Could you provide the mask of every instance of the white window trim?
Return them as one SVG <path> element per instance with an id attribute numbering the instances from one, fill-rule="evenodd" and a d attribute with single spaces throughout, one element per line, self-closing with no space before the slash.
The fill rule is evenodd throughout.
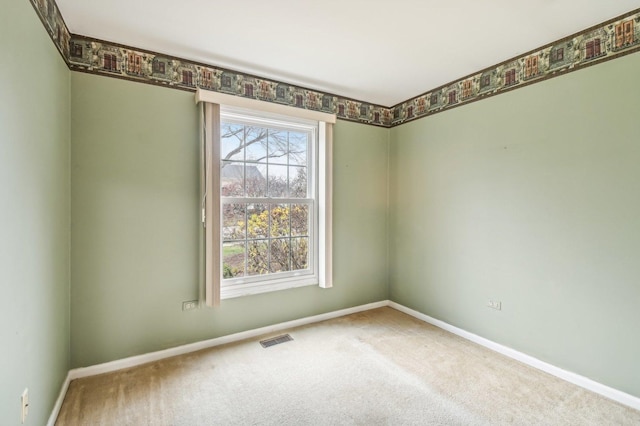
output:
<path id="1" fill-rule="evenodd" d="M 233 107 L 221 106 L 221 122 L 230 121 L 242 124 L 250 124 L 272 128 L 277 128 L 289 130 L 295 129 L 309 134 L 313 140 L 312 149 L 309 153 L 306 167 L 314 172 L 309 175 L 309 193 L 313 196 L 304 199 L 283 197 L 275 198 L 265 197 L 261 198 L 225 197 L 221 203 L 242 203 L 253 202 L 263 204 L 281 203 L 296 204 L 305 204 L 313 208 L 309 209 L 310 227 L 309 240 L 311 244 L 309 249 L 310 261 L 307 270 L 290 271 L 260 275 L 221 279 L 221 299 L 225 299 L 307 285 L 319 285 L 319 261 L 318 257 L 319 243 L 319 217 L 318 212 L 320 204 L 318 182 L 316 175 L 316 169 L 320 175 L 318 148 L 319 150 L 319 122 L 317 121 Z M 214 149 L 220 151 L 219 141 L 213 140 Z"/>
<path id="2" fill-rule="evenodd" d="M 333 229 L 332 225 L 333 197 L 333 165 L 332 161 L 333 157 L 333 126 L 320 120 L 319 124 L 318 145 L 318 201 L 319 205 L 318 210 L 318 234 L 319 238 L 318 247 L 318 260 L 319 286 L 323 288 L 331 288 L 333 285 L 332 274 L 332 241 Z"/>
<path id="3" fill-rule="evenodd" d="M 203 163 L 204 177 L 203 223 L 205 227 L 205 292 L 205 302 L 207 306 L 219 306 L 221 298 L 228 298 L 309 285 L 317 285 L 322 288 L 332 288 L 332 175 L 333 137 L 332 125 L 337 120 L 335 115 L 276 104 L 198 89 L 196 93 L 196 103 L 203 102 L 205 107 Z M 220 163 L 220 151 L 211 148 L 213 138 L 220 139 L 220 104 L 227 106 L 237 107 L 310 120 L 318 121 L 318 182 L 317 186 L 318 222 L 316 233 L 318 241 L 317 250 L 317 271 L 314 276 L 296 277 L 289 277 L 278 280 L 269 280 L 271 284 L 249 283 L 236 289 L 221 288 L 222 275 L 221 260 L 221 220 L 220 177 L 215 166 Z"/>

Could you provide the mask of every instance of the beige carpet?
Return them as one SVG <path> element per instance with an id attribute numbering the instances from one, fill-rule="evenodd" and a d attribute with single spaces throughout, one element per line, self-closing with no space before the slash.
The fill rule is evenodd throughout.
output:
<path id="1" fill-rule="evenodd" d="M 517 362 L 389 308 L 382 308 L 287 331 L 295 340 L 265 349 L 254 339 L 189 354 L 103 375 L 74 380 L 70 385 L 57 422 L 57 426 L 70 425 L 503 425 L 640 425 L 640 412 L 633 410 Z"/>

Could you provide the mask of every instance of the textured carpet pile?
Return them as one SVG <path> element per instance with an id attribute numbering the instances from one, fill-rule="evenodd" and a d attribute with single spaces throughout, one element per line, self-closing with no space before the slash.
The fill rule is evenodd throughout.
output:
<path id="1" fill-rule="evenodd" d="M 266 336 L 163 360 L 133 368 L 72 381 L 57 421 L 57 425 L 423 425 L 640 425 L 640 412 L 634 410 L 517 362 L 389 308 L 382 308 L 285 331 L 295 340 L 264 349 L 258 342 Z"/>

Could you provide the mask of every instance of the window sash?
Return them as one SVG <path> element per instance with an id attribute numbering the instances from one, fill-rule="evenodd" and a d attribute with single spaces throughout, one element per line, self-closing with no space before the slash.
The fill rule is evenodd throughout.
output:
<path id="1" fill-rule="evenodd" d="M 233 293 L 233 288 L 246 283 L 270 284 L 284 278 L 306 276 L 317 279 L 318 258 L 317 253 L 317 203 L 315 199 L 317 192 L 315 174 L 316 176 L 318 136 L 317 122 L 285 117 L 271 117 L 267 114 L 260 114 L 253 111 L 247 111 L 230 108 L 225 108 L 221 112 L 221 122 L 243 126 L 255 126 L 270 131 L 291 131 L 307 134 L 307 144 L 306 163 L 300 166 L 310 171 L 307 175 L 307 194 L 306 198 L 287 197 L 225 196 L 221 196 L 221 207 L 227 204 L 264 204 L 270 207 L 282 204 L 305 204 L 309 205 L 308 218 L 308 268 L 274 272 L 269 271 L 263 274 L 248 275 L 249 271 L 245 268 L 243 276 L 231 278 L 222 278 L 220 285 L 225 293 Z M 266 166 L 271 165 L 287 167 L 299 167 L 290 164 L 287 158 L 272 161 L 267 152 L 264 160 L 259 162 L 247 160 L 245 155 L 243 159 L 230 160 L 244 166 L 257 164 Z M 251 241 L 264 241 L 267 245 L 267 258 L 271 267 L 271 242 L 284 238 L 290 242 L 294 236 L 282 237 L 268 235 L 263 238 L 250 238 L 245 234 L 245 260 L 247 255 L 248 245 Z M 213 149 L 221 150 L 222 145 L 221 139 L 219 145 Z M 290 265 L 293 256 L 290 252 L 288 260 Z M 243 176 L 243 188 L 246 184 L 246 176 Z M 230 242 L 222 238 L 221 243 Z M 223 252 L 219 261 L 223 263 Z M 223 218 L 221 209 L 221 227 Z"/>
<path id="2" fill-rule="evenodd" d="M 317 154 L 318 179 L 316 200 L 318 206 L 316 231 L 317 235 L 317 273 L 315 277 L 306 277 L 294 276 L 271 281 L 268 287 L 261 283 L 249 283 L 236 286 L 232 297 L 258 293 L 262 287 L 269 291 L 314 284 L 322 288 L 329 288 L 333 287 L 332 272 L 332 191 L 333 185 L 332 168 L 333 146 L 333 124 L 337 120 L 335 115 L 286 106 L 199 89 L 196 93 L 196 102 L 204 104 L 203 124 L 201 182 L 203 195 L 204 253 L 204 273 L 203 298 L 207 306 L 219 306 L 221 297 L 222 264 L 220 260 L 222 253 L 221 210 L 223 203 L 220 192 L 220 173 L 215 171 L 221 162 L 220 151 L 213 148 L 211 141 L 215 138 L 220 141 L 220 103 L 227 105 L 318 121 Z M 295 203 L 300 204 L 304 199 L 295 198 Z"/>
<path id="3" fill-rule="evenodd" d="M 249 243 L 262 242 L 267 244 L 267 257 L 271 257 L 270 248 L 273 241 L 288 241 L 291 245 L 294 239 L 307 239 L 308 243 L 307 262 L 307 267 L 303 269 L 293 269 L 285 271 L 269 272 L 262 274 L 249 275 L 247 253 L 245 253 L 245 268 L 242 276 L 230 278 L 221 278 L 221 289 L 232 296 L 245 289 L 259 287 L 267 285 L 271 288 L 272 286 L 288 282 L 292 280 L 305 280 L 304 285 L 308 282 L 317 282 L 318 278 L 317 221 L 317 215 L 315 211 L 316 201 L 311 199 L 304 202 L 295 202 L 294 204 L 305 204 L 309 205 L 308 214 L 307 235 L 296 235 L 290 234 L 279 236 L 268 236 L 257 238 L 252 238 L 246 233 L 242 239 L 222 239 L 221 244 L 237 243 L 244 244 L 247 251 Z M 270 200 L 268 208 L 282 204 L 279 200 Z M 293 253 L 288 256 L 288 264 L 291 265 Z M 222 205 L 231 204 L 228 200 L 223 199 Z M 223 263 L 222 256 L 218 262 Z M 258 204 L 251 199 L 250 203 Z M 270 268 L 271 262 L 267 267 Z"/>

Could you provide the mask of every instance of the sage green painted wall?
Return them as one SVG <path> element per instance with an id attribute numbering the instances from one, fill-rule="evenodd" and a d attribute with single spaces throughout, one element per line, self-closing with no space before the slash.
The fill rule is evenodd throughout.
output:
<path id="1" fill-rule="evenodd" d="M 389 130 L 344 122 L 335 125 L 334 289 L 307 287 L 222 301 L 221 308 L 182 312 L 181 303 L 198 297 L 199 243 L 198 111 L 192 93 L 72 72 L 72 230 L 71 367 L 82 367 L 299 318 L 386 299 L 388 295 L 386 274 L 387 158 Z"/>
<path id="2" fill-rule="evenodd" d="M 629 56 L 394 128 L 391 132 L 390 159 L 390 299 L 474 333 L 631 394 L 640 397 L 640 183 L 640 86 L 638 82 L 640 54 Z M 502 301 L 502 311 L 487 308 L 488 299 Z"/>
<path id="3" fill-rule="evenodd" d="M 0 3 L 0 343 L 0 425 L 20 425 L 20 396 L 25 388 L 29 389 L 30 405 L 26 425 L 45 425 L 67 373 L 69 362 L 69 131 L 70 73 L 28 1 L 12 0 Z"/>

